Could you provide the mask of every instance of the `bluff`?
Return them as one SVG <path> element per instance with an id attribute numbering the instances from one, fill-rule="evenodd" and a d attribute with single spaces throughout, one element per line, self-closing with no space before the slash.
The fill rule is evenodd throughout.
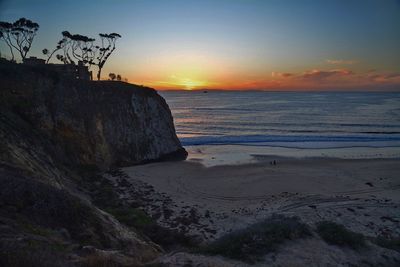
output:
<path id="1" fill-rule="evenodd" d="M 186 152 L 182 147 L 175 133 L 173 121 L 169 108 L 164 99 L 153 89 L 121 82 L 107 81 L 89 81 L 65 79 L 60 75 L 43 66 L 27 66 L 9 63 L 0 65 L 1 97 L 0 103 L 3 110 L 12 111 L 30 125 L 28 131 L 37 131 L 55 145 L 54 156 L 64 163 L 71 165 L 94 165 L 104 170 L 112 166 L 131 165 L 150 161 L 176 158 L 183 160 L 186 156 Z"/>
<path id="2" fill-rule="evenodd" d="M 185 159 L 187 154 L 176 135 L 172 116 L 166 101 L 153 89 L 121 82 L 107 81 L 87 81 L 67 78 L 47 65 L 31 66 L 0 61 L 0 259 L 0 266 L 74 266 L 92 258 L 93 254 L 116 258 L 119 264 L 139 265 L 158 256 L 163 250 L 147 238 L 121 223 L 94 202 L 93 193 L 107 197 L 109 188 L 104 186 L 101 178 L 90 178 L 93 174 L 124 166 L 163 160 Z M 112 201 L 106 197 L 103 201 Z"/>

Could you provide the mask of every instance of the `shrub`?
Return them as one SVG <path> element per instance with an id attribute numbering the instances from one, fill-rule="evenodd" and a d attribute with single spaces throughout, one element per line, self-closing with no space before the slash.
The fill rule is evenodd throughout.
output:
<path id="1" fill-rule="evenodd" d="M 147 226 L 154 223 L 154 222 L 151 217 L 150 217 L 143 211 L 139 209 L 127 207 L 119 206 L 120 207 L 110 208 L 106 208 L 105 210 L 109 213 L 113 215 L 117 220 L 124 224 L 128 226 L 133 227 L 139 230 L 142 230 Z"/>
<path id="2" fill-rule="evenodd" d="M 400 252 L 400 237 L 387 238 L 382 236 L 379 236 L 373 239 L 372 238 L 372 242 L 381 247 L 394 250 Z"/>
<path id="3" fill-rule="evenodd" d="M 185 234 L 179 231 L 165 228 L 157 224 L 157 222 L 149 216 L 142 210 L 134 208 L 122 206 L 121 205 L 117 207 L 113 207 L 105 208 L 105 212 L 106 211 L 111 214 L 120 222 L 124 224 L 129 227 L 133 227 L 134 228 L 154 242 L 162 246 L 167 249 L 172 249 L 181 246 L 189 247 L 193 247 L 197 246 L 197 241 L 194 237 L 185 235 Z"/>
<path id="4" fill-rule="evenodd" d="M 360 248 L 366 245 L 364 236 L 361 234 L 353 232 L 347 229 L 342 225 L 332 222 L 326 221 L 322 221 L 317 224 L 317 232 L 323 240 L 330 244 L 341 246 L 347 246 L 354 249 Z"/>
<path id="5" fill-rule="evenodd" d="M 261 222 L 252 225 L 246 228 L 226 235 L 215 241 L 207 246 L 200 249 L 200 252 L 215 255 L 217 254 L 234 259 L 240 260 L 251 263 L 260 260 L 262 256 L 277 249 L 279 245 L 288 240 L 292 240 L 309 236 L 312 234 L 306 224 L 301 223 L 297 217 L 287 217 L 280 215 L 274 215 L 269 218 Z"/>

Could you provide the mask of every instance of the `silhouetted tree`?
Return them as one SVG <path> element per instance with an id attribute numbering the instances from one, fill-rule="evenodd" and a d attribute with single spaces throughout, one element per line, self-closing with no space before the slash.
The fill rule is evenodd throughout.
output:
<path id="1" fill-rule="evenodd" d="M 116 78 L 116 75 L 113 73 L 109 73 L 109 77 L 113 82 Z"/>
<path id="2" fill-rule="evenodd" d="M 24 18 L 20 18 L 20 19 L 13 23 L 11 28 L 10 35 L 10 42 L 11 46 L 17 50 L 20 54 L 22 60 L 25 59 L 31 47 L 34 38 L 39 28 L 39 24 L 36 23 L 28 19 Z"/>
<path id="3" fill-rule="evenodd" d="M 121 81 L 122 79 L 121 75 L 119 73 L 116 78 L 118 80 L 116 81 Z"/>
<path id="4" fill-rule="evenodd" d="M 63 38 L 58 43 L 56 48 L 50 53 L 48 49 L 43 49 L 42 53 L 48 56 L 47 63 L 56 52 L 61 50 L 63 54 L 56 54 L 56 58 L 66 64 L 75 64 L 74 59 L 82 62 L 90 66 L 95 65 L 98 67 L 97 79 L 100 80 L 101 76 L 101 72 L 105 64 L 110 56 L 116 48 L 116 40 L 122 36 L 117 33 L 105 34 L 100 33 L 100 45 L 94 45 L 95 39 L 79 34 L 72 34 L 67 31 L 62 31 Z M 115 75 L 114 79 L 118 77 Z"/>
<path id="5" fill-rule="evenodd" d="M 57 56 L 55 56 L 65 64 L 75 64 L 74 60 L 72 59 L 70 55 L 71 45 L 72 40 L 71 39 L 72 35 L 67 31 L 63 31 L 62 34 L 63 38 L 58 42 L 58 46 L 55 48 L 59 50 L 61 49 L 63 53 L 64 54 L 57 54 Z"/>
<path id="6" fill-rule="evenodd" d="M 69 37 L 71 41 L 71 53 L 73 57 L 79 61 L 81 61 L 85 64 L 87 64 L 91 65 L 95 62 L 93 62 L 95 54 L 94 47 L 94 43 L 95 39 L 83 35 L 77 34 L 75 34 Z"/>
<path id="7" fill-rule="evenodd" d="M 67 36 L 71 35 L 68 33 L 70 32 L 65 31 L 63 32 L 62 33 L 63 37 L 62 39 L 58 41 L 56 48 L 50 53 L 48 49 L 46 49 L 46 48 L 42 50 L 43 54 L 47 56 L 48 57 L 46 63 L 48 63 L 54 54 L 55 53 L 58 51 L 62 50 L 63 51 L 63 55 L 56 55 L 56 58 L 61 61 L 65 64 L 70 63 L 68 59 L 69 58 L 67 55 L 69 48 L 67 45 L 68 45 L 68 40 Z"/>
<path id="8" fill-rule="evenodd" d="M 11 43 L 11 36 L 12 24 L 7 22 L 1 21 L 0 22 L 0 40 L 2 40 L 6 43 L 10 50 L 11 55 L 11 59 L 13 62 L 14 58 L 14 55 Z"/>
<path id="9" fill-rule="evenodd" d="M 66 61 L 65 57 L 63 55 L 59 54 L 57 54 L 56 57 L 58 60 L 64 62 L 64 64 L 67 64 Z"/>
<path id="10" fill-rule="evenodd" d="M 97 46 L 95 47 L 97 50 L 97 54 L 96 58 L 97 60 L 95 64 L 98 68 L 97 79 L 100 80 L 101 76 L 101 71 L 110 55 L 112 54 L 116 47 L 115 44 L 116 44 L 116 40 L 122 36 L 117 33 L 105 34 L 100 33 L 99 36 L 100 36 L 101 46 Z"/>
<path id="11" fill-rule="evenodd" d="M 0 31 L 0 41 L 2 39 L 4 35 L 2 31 Z M 0 50 L 0 59 L 2 57 L 1 52 Z"/>
<path id="12" fill-rule="evenodd" d="M 67 31 L 63 31 L 63 38 L 58 44 L 57 48 L 63 49 L 64 53 L 63 58 L 65 63 L 74 63 L 73 58 L 79 61 L 81 61 L 85 64 L 89 64 L 90 65 L 94 64 L 94 59 L 95 55 L 94 44 L 95 39 L 83 35 L 77 34 L 71 34 Z"/>
<path id="13" fill-rule="evenodd" d="M 0 39 L 2 39 L 4 35 L 0 30 Z M 2 57 L 1 54 L 1 50 L 0 53 L 0 59 Z"/>

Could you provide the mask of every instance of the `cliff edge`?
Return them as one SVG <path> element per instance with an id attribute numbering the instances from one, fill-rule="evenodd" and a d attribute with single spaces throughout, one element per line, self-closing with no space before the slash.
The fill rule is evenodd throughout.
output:
<path id="1" fill-rule="evenodd" d="M 162 160 L 186 159 L 187 154 L 176 135 L 170 110 L 164 99 L 153 89 L 121 82 L 101 81 L 86 81 L 66 78 L 61 74 L 52 70 L 50 66 L 29 66 L 0 60 L 0 248 L 0 266 L 85 266 L 96 260 L 118 262 L 117 266 L 137 266 L 156 258 L 162 252 L 161 248 L 135 229 L 121 223 L 106 210 L 121 208 L 118 198 L 114 197 L 112 189 L 97 173 L 124 166 Z M 139 216 L 141 211 L 133 210 Z"/>
<path id="2" fill-rule="evenodd" d="M 3 113 L 10 110 L 30 125 L 27 131 L 36 131 L 54 144 L 55 156 L 64 163 L 71 165 L 94 165 L 104 170 L 112 166 L 126 166 L 155 160 L 174 159 L 184 159 L 187 154 L 181 145 L 175 133 L 173 121 L 169 108 L 164 99 L 153 89 L 121 82 L 107 81 L 94 81 L 72 80 L 65 79 L 45 66 L 27 66 L 20 64 L 5 63 L 0 65 L 1 95 L 0 103 Z"/>

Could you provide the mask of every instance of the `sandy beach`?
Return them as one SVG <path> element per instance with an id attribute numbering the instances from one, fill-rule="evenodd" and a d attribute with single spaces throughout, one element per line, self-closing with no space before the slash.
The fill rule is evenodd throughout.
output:
<path id="1" fill-rule="evenodd" d="M 190 147 L 188 160 L 177 162 L 163 162 L 123 168 L 120 173 L 106 176 L 118 189 L 122 200 L 144 210 L 166 228 L 173 229 L 207 244 L 227 234 L 261 221 L 275 214 L 298 217 L 313 230 L 320 221 L 330 221 L 343 225 L 348 229 L 370 238 L 382 237 L 389 238 L 397 238 L 400 234 L 400 160 L 397 156 L 398 148 L 381 149 L 368 148 L 346 149 L 294 150 L 279 148 L 268 150 L 258 147 L 248 148 L 229 146 Z M 275 253 L 268 254 L 258 266 L 348 266 L 363 261 L 372 265 L 384 262 L 390 265 L 400 261 L 399 253 L 393 250 L 385 249 L 370 242 L 369 248 L 359 251 L 330 245 L 314 235 L 314 238 L 288 242 Z M 248 266 L 244 263 L 230 262 L 225 259 L 185 253 L 174 253 L 160 260 L 170 264 L 179 266 L 191 262 L 201 262 L 205 266 Z M 282 156 L 292 151 L 293 157 Z M 323 155 L 335 155 L 338 157 L 328 157 Z"/>
<path id="2" fill-rule="evenodd" d="M 155 217 L 163 225 L 198 237 L 205 241 L 212 240 L 228 232 L 238 229 L 267 217 L 274 213 L 298 216 L 309 224 L 322 220 L 331 220 L 345 225 L 351 229 L 369 236 L 400 234 L 400 193 L 400 159 L 351 159 L 329 158 L 302 158 L 270 156 L 259 157 L 250 163 L 206 167 L 201 160 L 190 160 L 182 162 L 164 162 L 123 168 L 124 175 L 110 178 L 119 186 L 122 198 L 136 202 L 139 194 L 147 212 Z M 275 159 L 276 165 L 272 164 Z"/>

